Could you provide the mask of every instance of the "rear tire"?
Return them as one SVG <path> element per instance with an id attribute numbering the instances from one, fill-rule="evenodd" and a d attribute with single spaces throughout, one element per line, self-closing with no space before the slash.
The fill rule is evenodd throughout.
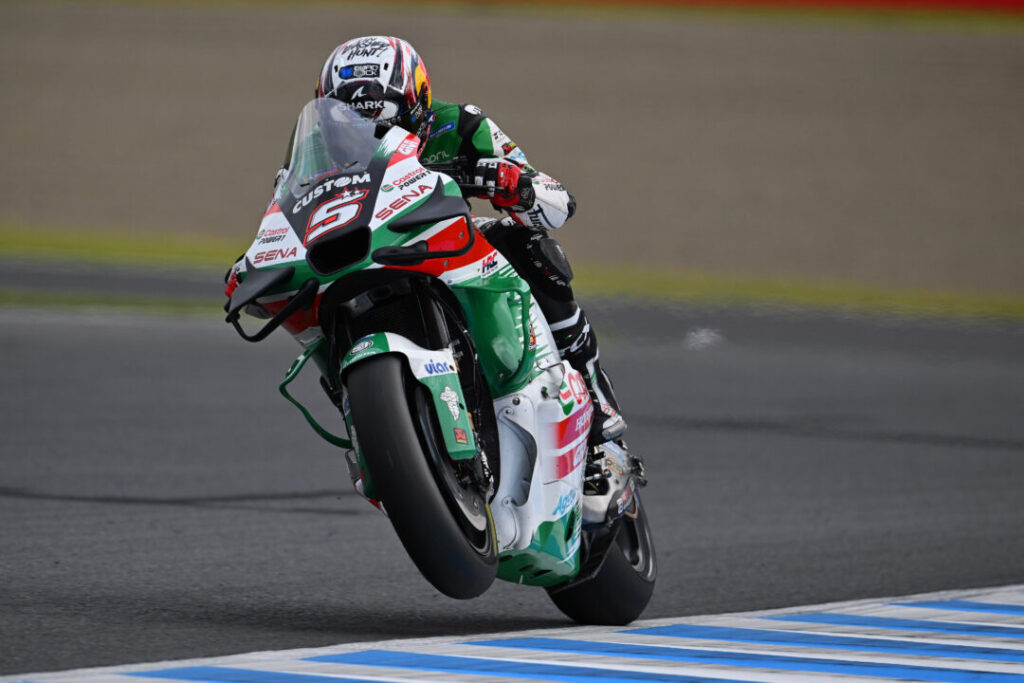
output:
<path id="1" fill-rule="evenodd" d="M 560 610 L 578 623 L 602 625 L 625 625 L 638 618 L 647 605 L 653 592 L 657 573 L 656 559 L 646 514 L 638 494 L 634 494 L 634 512 L 624 514 L 619 520 L 615 538 L 607 550 L 603 563 L 593 577 L 574 586 L 559 590 L 557 586 L 549 590 L 549 597 Z"/>
<path id="2" fill-rule="evenodd" d="M 405 549 L 424 577 L 441 592 L 453 598 L 466 599 L 479 596 L 493 583 L 497 568 L 496 543 L 493 524 L 486 502 L 475 487 L 463 484 L 437 430 L 432 401 L 423 386 L 409 377 L 401 356 L 382 355 L 356 364 L 348 371 L 346 379 L 353 422 L 370 477 L 391 522 Z"/>

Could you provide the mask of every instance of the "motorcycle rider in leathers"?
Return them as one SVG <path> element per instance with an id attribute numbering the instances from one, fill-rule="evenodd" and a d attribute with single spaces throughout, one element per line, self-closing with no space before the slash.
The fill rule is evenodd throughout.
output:
<path id="1" fill-rule="evenodd" d="M 547 233 L 562 226 L 575 213 L 575 200 L 558 181 L 532 167 L 520 147 L 476 106 L 433 100 L 428 73 L 416 50 L 406 40 L 384 36 L 367 36 L 346 41 L 328 56 L 316 84 L 315 96 L 334 98 L 381 125 L 401 127 L 421 137 L 420 160 L 423 165 L 485 187 L 492 206 L 508 215 L 502 220 L 474 217 L 474 221 L 489 243 L 499 250 L 528 284 L 553 333 L 560 355 L 584 376 L 596 410 L 590 436 L 590 446 L 621 438 L 626 428 L 608 378 L 600 366 L 597 339 L 570 286 L 572 271 L 561 248 Z M 288 172 L 286 167 L 277 172 L 279 181 Z"/>

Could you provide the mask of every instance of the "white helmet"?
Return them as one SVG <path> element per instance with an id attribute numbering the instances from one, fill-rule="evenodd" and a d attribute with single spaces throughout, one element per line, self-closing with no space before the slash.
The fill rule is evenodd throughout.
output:
<path id="1" fill-rule="evenodd" d="M 426 140 L 433 120 L 430 80 L 425 67 L 416 50 L 406 40 L 384 36 L 368 36 L 350 40 L 337 47 L 326 60 L 316 86 L 316 96 L 334 98 L 345 103 L 362 116 L 388 126 L 398 125 Z"/>

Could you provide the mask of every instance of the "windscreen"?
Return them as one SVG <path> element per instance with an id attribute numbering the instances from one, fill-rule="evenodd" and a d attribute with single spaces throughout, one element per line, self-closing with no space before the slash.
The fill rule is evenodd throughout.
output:
<path id="1" fill-rule="evenodd" d="M 278 187 L 276 196 L 279 204 L 290 194 L 296 199 L 306 194 L 319 179 L 330 175 L 359 173 L 367 170 L 380 142 L 375 136 L 376 125 L 352 110 L 345 104 L 337 100 L 326 98 L 313 100 L 306 104 L 299 116 L 292 142 L 288 171 Z"/>

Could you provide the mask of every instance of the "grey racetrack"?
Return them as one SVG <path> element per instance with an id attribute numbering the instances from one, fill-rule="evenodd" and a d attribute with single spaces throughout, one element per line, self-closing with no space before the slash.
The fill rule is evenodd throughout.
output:
<path id="1" fill-rule="evenodd" d="M 416 573 L 383 516 L 352 492 L 339 453 L 314 435 L 275 387 L 298 348 L 283 332 L 258 345 L 247 344 L 216 319 L 101 313 L 48 313 L 8 308 L 0 313 L 0 430 L 0 672 L 7 674 L 412 636 L 490 632 L 567 623 L 539 590 L 498 583 L 477 601 L 457 602 L 439 595 Z M 652 481 L 646 492 L 662 574 L 645 618 L 730 611 L 1024 581 L 1024 329 L 927 321 L 848 319 L 798 313 L 663 308 L 636 302 L 592 302 L 590 308 L 631 426 L 629 442 L 647 461 Z M 301 395 L 319 398 L 311 385 Z"/>
<path id="2" fill-rule="evenodd" d="M 458 8 L 421 3 L 133 3 L 0 1 L 0 185 L 0 235 L 120 230 L 151 235 L 222 235 L 249 244 L 291 128 L 324 58 L 341 39 L 380 32 L 405 36 L 425 55 L 438 98 L 478 104 L 579 199 L 579 213 L 558 236 L 576 264 L 650 266 L 732 277 L 778 278 L 1019 296 L 1024 290 L 1024 194 L 1020 190 L 1024 156 L 1024 47 L 1019 24 L 989 26 L 785 19 L 738 13 L 631 14 Z M 383 516 L 352 491 L 340 453 L 317 438 L 275 388 L 299 348 L 282 333 L 251 346 L 215 318 L 0 309 L 0 675 L 402 637 L 489 632 L 568 624 L 541 591 L 499 583 L 477 601 L 457 602 L 440 596 L 417 574 Z M 662 571 L 646 617 L 665 617 L 1024 582 L 1024 328 L 1018 325 L 836 316 L 771 310 L 671 308 L 636 301 L 589 301 L 588 306 L 630 425 L 629 444 L 646 458 L 652 482 L 645 492 Z M 0 289 L 60 296 L 64 292 L 189 298 L 220 305 L 217 276 L 53 264 L 17 260 L 0 245 Z M 304 385 L 303 396 L 323 402 L 316 387 Z"/>

